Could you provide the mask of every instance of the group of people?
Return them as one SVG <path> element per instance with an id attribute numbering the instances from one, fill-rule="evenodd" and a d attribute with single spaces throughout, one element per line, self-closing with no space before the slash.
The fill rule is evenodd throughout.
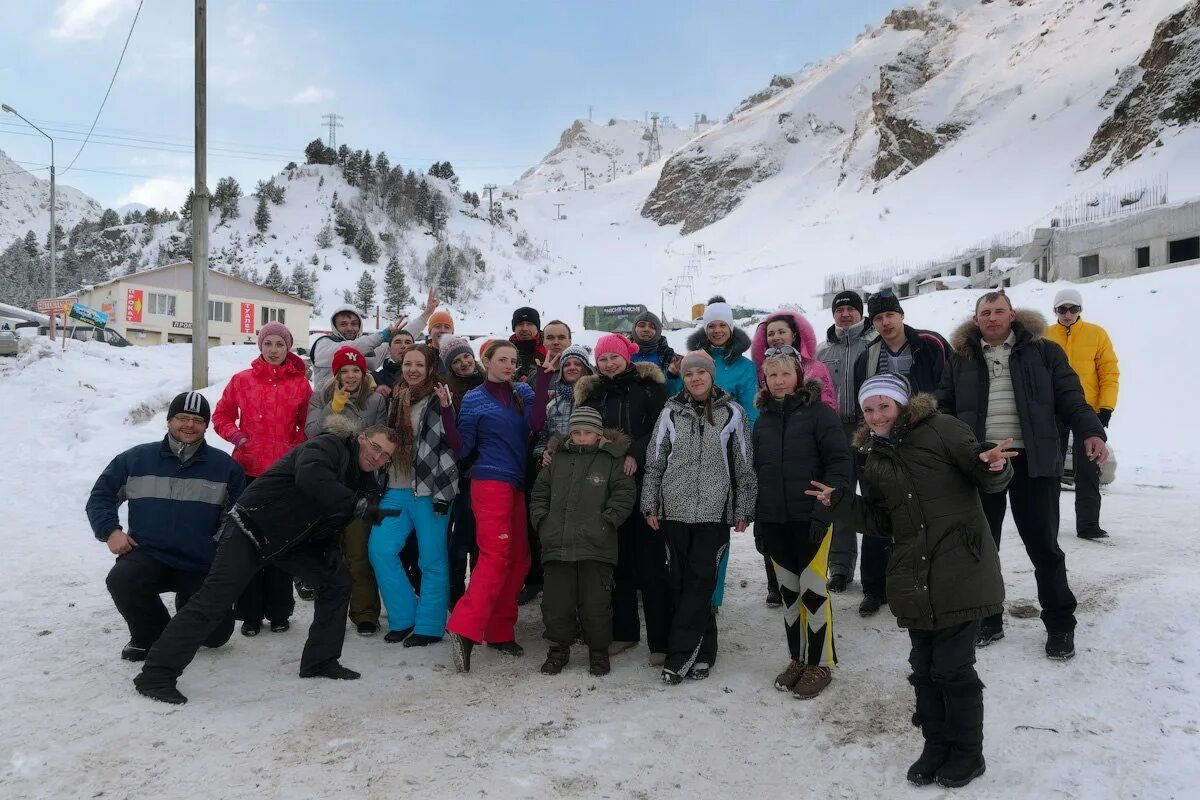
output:
<path id="1" fill-rule="evenodd" d="M 519 605 L 539 597 L 548 651 L 540 672 L 555 676 L 568 666 L 573 644 L 584 643 L 591 675 L 607 675 L 611 659 L 641 642 L 643 619 L 650 660 L 668 685 L 707 678 L 718 660 L 718 627 L 731 535 L 749 530 L 764 560 L 767 605 L 782 606 L 789 661 L 773 685 L 804 700 L 829 687 L 837 660 L 830 597 L 852 582 L 860 532 L 863 616 L 888 606 L 911 637 L 911 678 L 925 747 L 908 780 L 961 787 L 982 773 L 983 687 L 974 668 L 975 650 L 1003 638 L 999 538 L 1008 505 L 1034 567 L 1050 659 L 1074 656 L 1075 604 L 1058 540 L 1060 479 L 1068 441 L 1073 435 L 1078 535 L 1099 539 L 1099 468 L 1117 392 L 1117 360 L 1104 330 L 1082 321 L 1079 291 L 1065 288 L 1056 298 L 1050 331 L 1036 311 L 1016 311 L 1003 291 L 986 293 L 951 339 L 907 325 L 898 297 L 841 292 L 833 299 L 833 321 L 821 346 L 804 315 L 784 308 L 765 317 L 750 337 L 720 296 L 709 301 L 684 354 L 673 352 L 654 313 L 639 315 L 629 336 L 606 334 L 591 348 L 573 343 L 570 326 L 527 307 L 513 313 L 511 337 L 486 341 L 478 354 L 431 292 L 422 315 L 364 336 L 361 315 L 348 305 L 333 311 L 331 332 L 313 342 L 306 366 L 281 323 L 263 325 L 252 366 L 233 377 L 213 411 L 199 392 L 183 392 L 168 407 L 167 436 L 118 455 L 96 482 L 86 509 L 94 532 L 117 558 L 107 586 L 131 633 L 122 657 L 144 663 L 134 685 L 144 695 L 170 703 L 187 702 L 176 682 L 199 648 L 224 645 L 240 618 L 244 636 L 288 630 L 294 585 L 315 609 L 300 667 L 301 677 L 358 678 L 339 662 L 348 618 L 361 636 L 375 635 L 386 609 L 386 642 L 417 648 L 446 640 L 457 671 L 469 672 L 477 646 L 511 657 L 524 654 L 514 632 Z M 235 448 L 231 457 L 203 442 L 209 422 Z M 117 508 L 129 501 L 128 530 L 119 523 Z M 176 593 L 173 619 L 158 596 Z"/>

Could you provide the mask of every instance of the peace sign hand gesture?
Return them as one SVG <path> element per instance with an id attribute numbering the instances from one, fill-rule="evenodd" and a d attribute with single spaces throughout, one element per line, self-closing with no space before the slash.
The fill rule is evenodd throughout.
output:
<path id="1" fill-rule="evenodd" d="M 442 383 L 437 385 L 434 390 L 437 397 L 442 408 L 452 408 L 452 394 L 446 384 Z"/>
<path id="2" fill-rule="evenodd" d="M 816 491 L 812 490 L 806 490 L 805 494 L 814 498 L 824 506 L 828 508 L 832 506 L 832 496 L 834 489 L 817 481 L 810 481 L 811 485 L 817 489 Z"/>
<path id="3" fill-rule="evenodd" d="M 543 362 L 541 362 L 541 366 L 544 371 L 548 373 L 556 373 L 559 368 L 559 363 L 561 359 L 561 353 L 556 353 L 556 354 L 548 358 Z"/>
<path id="4" fill-rule="evenodd" d="M 988 465 L 989 471 L 996 472 L 1002 471 L 1007 460 L 1017 456 L 1019 452 L 1006 449 L 1012 442 L 1013 438 L 1007 438 L 993 448 L 980 453 L 979 457 L 981 461 Z"/>

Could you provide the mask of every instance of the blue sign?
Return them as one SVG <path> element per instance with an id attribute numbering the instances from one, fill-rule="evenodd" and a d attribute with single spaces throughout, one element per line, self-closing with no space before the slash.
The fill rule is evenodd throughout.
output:
<path id="1" fill-rule="evenodd" d="M 67 316 L 102 329 L 106 327 L 108 320 L 108 315 L 104 312 L 99 310 L 76 302 L 72 304 Z"/>

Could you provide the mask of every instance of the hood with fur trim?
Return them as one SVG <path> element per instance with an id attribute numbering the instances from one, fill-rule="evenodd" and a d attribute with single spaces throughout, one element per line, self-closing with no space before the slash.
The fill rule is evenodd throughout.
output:
<path id="1" fill-rule="evenodd" d="M 632 443 L 631 438 L 617 428 L 604 428 L 599 445 L 600 449 L 606 450 L 615 458 L 625 458 Z M 561 447 L 574 448 L 568 437 L 554 436 L 549 439 L 546 448 L 546 452 L 552 455 Z"/>
<path id="2" fill-rule="evenodd" d="M 810 406 L 822 401 L 823 383 L 819 380 L 805 380 L 804 385 L 794 393 L 783 399 L 785 403 L 789 402 L 800 407 Z M 760 390 L 755 399 L 755 405 L 760 411 L 766 410 L 773 400 L 773 396 L 767 388 Z"/>
<path id="3" fill-rule="evenodd" d="M 955 353 L 964 358 L 971 358 L 979 351 L 981 335 L 972 317 L 959 324 L 950 336 L 950 343 Z M 1015 309 L 1016 317 L 1012 328 L 1017 334 L 1018 340 L 1025 334 L 1035 341 L 1043 337 L 1047 324 L 1045 317 L 1039 312 L 1029 309 Z"/>
<path id="4" fill-rule="evenodd" d="M 731 340 L 726 347 L 725 363 L 730 366 L 751 347 L 750 338 L 743 328 L 734 326 L 732 330 Z M 713 346 L 709 340 L 704 328 L 700 327 L 687 337 L 686 345 L 689 352 L 701 349 L 711 353 Z"/>
<path id="5" fill-rule="evenodd" d="M 597 373 L 581 376 L 576 382 L 574 388 L 574 403 L 576 407 L 585 404 L 593 397 L 603 376 Z M 637 362 L 632 365 L 641 381 L 661 384 L 665 384 L 665 376 L 659 367 L 649 362 Z"/>
<path id="6" fill-rule="evenodd" d="M 333 433 L 342 438 L 352 438 L 356 436 L 356 426 L 355 421 L 343 414 L 331 414 L 326 416 L 323 425 L 323 432 Z"/>
<path id="7" fill-rule="evenodd" d="M 893 433 L 901 436 L 917 424 L 932 416 L 937 410 L 937 402 L 935 396 L 929 393 L 921 393 L 914 396 L 907 406 L 903 407 L 900 412 L 893 428 Z M 855 432 L 852 442 L 854 447 L 860 448 L 867 443 L 871 435 L 870 427 L 864 421 Z"/>
<path id="8" fill-rule="evenodd" d="M 751 358 L 757 367 L 761 367 L 767 347 L 766 342 L 766 331 L 769 320 L 780 316 L 789 318 L 795 326 L 800 338 L 799 348 L 803 360 L 807 362 L 816 358 L 817 346 L 815 331 L 805 317 L 796 311 L 785 309 L 779 309 L 766 316 L 756 329 L 751 350 Z"/>

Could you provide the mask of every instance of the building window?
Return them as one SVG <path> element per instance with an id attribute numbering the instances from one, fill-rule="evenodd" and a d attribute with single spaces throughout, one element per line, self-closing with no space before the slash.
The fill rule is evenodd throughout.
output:
<path id="1" fill-rule="evenodd" d="M 1009 278 L 1005 278 L 1002 282 L 1002 286 L 1003 288 L 1007 288 L 1011 287 L 1011 279 Z"/>
<path id="2" fill-rule="evenodd" d="M 148 313 L 158 315 L 174 317 L 176 314 L 176 297 L 173 295 L 154 293 L 148 293 Z"/>
<path id="3" fill-rule="evenodd" d="M 231 303 L 210 300 L 208 303 L 208 320 L 216 322 L 231 322 L 232 318 L 231 313 Z"/>
<path id="4" fill-rule="evenodd" d="M 971 262 L 967 262 L 962 265 L 962 276 L 967 277 L 971 275 Z"/>
<path id="5" fill-rule="evenodd" d="M 1080 277 L 1087 277 L 1099 275 L 1099 254 L 1093 254 L 1079 257 Z"/>
<path id="6" fill-rule="evenodd" d="M 1200 237 L 1192 237 L 1190 238 L 1168 242 L 1168 262 L 1171 263 L 1200 259 Z"/>
<path id="7" fill-rule="evenodd" d="M 957 269 L 955 268 L 949 268 L 947 271 L 947 276 L 955 276 L 957 273 Z"/>
<path id="8" fill-rule="evenodd" d="M 1150 246 L 1136 247 L 1136 267 L 1140 269 L 1150 267 Z"/>
<path id="9" fill-rule="evenodd" d="M 983 272 L 985 268 L 986 264 L 986 260 L 984 256 L 981 256 L 976 259 L 976 272 Z"/>
<path id="10" fill-rule="evenodd" d="M 260 325 L 265 325 L 269 322 L 275 321 L 281 323 L 285 323 L 285 310 L 280 308 L 270 308 L 262 305 L 260 316 Z"/>

